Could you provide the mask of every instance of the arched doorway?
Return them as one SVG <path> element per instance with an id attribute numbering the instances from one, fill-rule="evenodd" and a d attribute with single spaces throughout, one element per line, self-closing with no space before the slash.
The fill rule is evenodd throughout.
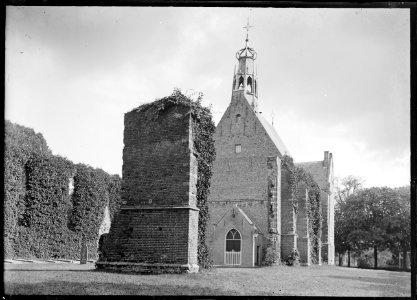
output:
<path id="1" fill-rule="evenodd" d="M 227 234 L 226 236 L 225 243 L 226 244 L 225 251 L 225 265 L 240 265 L 241 263 L 241 236 L 239 232 L 235 229 L 231 229 Z"/>

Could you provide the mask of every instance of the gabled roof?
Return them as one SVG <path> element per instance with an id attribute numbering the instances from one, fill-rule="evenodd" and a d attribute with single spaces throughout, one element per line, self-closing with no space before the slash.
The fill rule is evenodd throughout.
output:
<path id="1" fill-rule="evenodd" d="M 328 172 L 327 168 L 324 167 L 324 161 L 313 161 L 311 162 L 303 162 L 295 163 L 296 166 L 301 167 L 306 171 L 310 173 L 314 178 L 314 179 L 320 187 L 321 189 L 326 190 L 328 189 Z"/>
<path id="2" fill-rule="evenodd" d="M 275 129 L 260 113 L 256 112 L 255 114 L 267 133 L 270 138 L 277 148 L 281 155 L 286 155 L 284 154 L 290 155 L 289 151 L 279 136 Z"/>
<path id="3" fill-rule="evenodd" d="M 250 219 L 242 209 L 236 206 L 234 206 L 232 207 L 224 213 L 224 215 L 218 220 L 216 224 L 220 223 L 225 217 L 227 215 L 232 211 L 236 212 L 242 215 L 245 220 L 256 229 L 257 229 L 257 227 L 254 222 Z"/>

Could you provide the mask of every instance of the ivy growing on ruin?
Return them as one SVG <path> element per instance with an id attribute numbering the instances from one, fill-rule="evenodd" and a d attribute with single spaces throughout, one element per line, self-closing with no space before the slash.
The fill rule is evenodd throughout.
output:
<path id="1" fill-rule="evenodd" d="M 313 178 L 313 176 L 302 168 L 295 166 L 292 158 L 288 155 L 284 155 L 281 160 L 281 166 L 289 172 L 289 181 L 291 192 L 293 209 L 296 217 L 298 213 L 299 198 L 305 195 L 298 195 L 297 189 L 302 182 L 308 191 L 307 211 L 308 221 L 308 231 L 310 239 L 310 252 L 312 263 L 318 263 L 319 259 L 321 243 L 322 223 L 322 217 L 320 201 L 320 188 Z"/>
<path id="2" fill-rule="evenodd" d="M 108 202 L 111 216 L 120 208 L 120 177 L 116 175 L 111 176 L 102 170 L 83 165 L 77 165 L 62 157 L 53 155 L 49 149 L 42 135 L 28 128 L 6 121 L 5 173 L 5 191 L 4 195 L 5 217 L 4 221 L 5 237 L 5 257 L 61 258 L 74 259 L 79 258 L 80 252 L 80 242 L 83 235 L 87 235 L 90 239 L 88 243 L 90 254 L 95 257 L 98 238 L 98 229 L 102 221 L 105 206 Z M 74 177 L 74 193 L 70 196 L 69 189 L 69 179 Z"/>
<path id="3" fill-rule="evenodd" d="M 142 105 L 139 110 L 144 111 L 148 109 L 152 106 L 156 107 L 158 112 L 161 113 L 165 110 L 175 105 L 184 105 L 190 107 L 190 111 L 192 119 L 192 128 L 194 148 L 196 154 L 198 167 L 197 190 L 197 206 L 199 209 L 198 236 L 198 262 L 201 267 L 208 269 L 211 265 L 208 248 L 206 241 L 206 234 L 209 217 L 207 199 L 209 194 L 210 182 L 212 175 L 212 168 L 216 153 L 215 152 L 213 135 L 215 131 L 215 125 L 212 118 L 211 109 L 200 105 L 204 94 L 200 93 L 195 101 L 194 101 L 182 93 L 180 89 L 174 89 L 173 93 L 169 96 L 148 104 Z"/>

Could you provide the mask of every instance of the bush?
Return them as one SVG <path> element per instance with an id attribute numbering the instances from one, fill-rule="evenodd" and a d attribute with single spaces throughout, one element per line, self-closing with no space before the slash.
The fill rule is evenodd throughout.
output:
<path id="1" fill-rule="evenodd" d="M 298 266 L 299 264 L 299 254 L 297 250 L 296 249 L 292 251 L 288 257 L 284 259 L 285 264 L 289 266 Z"/>
<path id="2" fill-rule="evenodd" d="M 366 268 L 364 269 L 372 268 L 373 266 L 373 258 L 365 255 L 366 256 L 362 256 L 357 259 L 357 267 L 360 268 Z"/>

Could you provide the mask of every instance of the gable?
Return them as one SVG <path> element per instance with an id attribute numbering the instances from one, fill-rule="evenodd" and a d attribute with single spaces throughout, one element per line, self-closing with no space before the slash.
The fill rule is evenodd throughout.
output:
<path id="1" fill-rule="evenodd" d="M 314 161 L 312 162 L 305 162 L 295 163 L 296 166 L 301 167 L 306 171 L 312 175 L 314 179 L 323 191 L 324 190 L 328 190 L 329 183 L 328 172 L 327 168 L 324 166 L 324 162 L 322 161 Z"/>
<path id="2" fill-rule="evenodd" d="M 216 128 L 215 141 L 242 138 L 247 140 L 251 138 L 259 140 L 255 142 L 258 144 L 257 152 L 262 150 L 260 148 L 266 148 L 268 153 L 265 153 L 266 156 L 273 156 L 277 155 L 281 157 L 286 154 L 290 155 L 289 151 L 279 136 L 275 129 L 261 114 L 262 113 L 255 112 L 249 103 L 250 101 L 246 96 L 244 91 L 237 91 L 233 93 L 231 101 L 229 105 Z"/>

